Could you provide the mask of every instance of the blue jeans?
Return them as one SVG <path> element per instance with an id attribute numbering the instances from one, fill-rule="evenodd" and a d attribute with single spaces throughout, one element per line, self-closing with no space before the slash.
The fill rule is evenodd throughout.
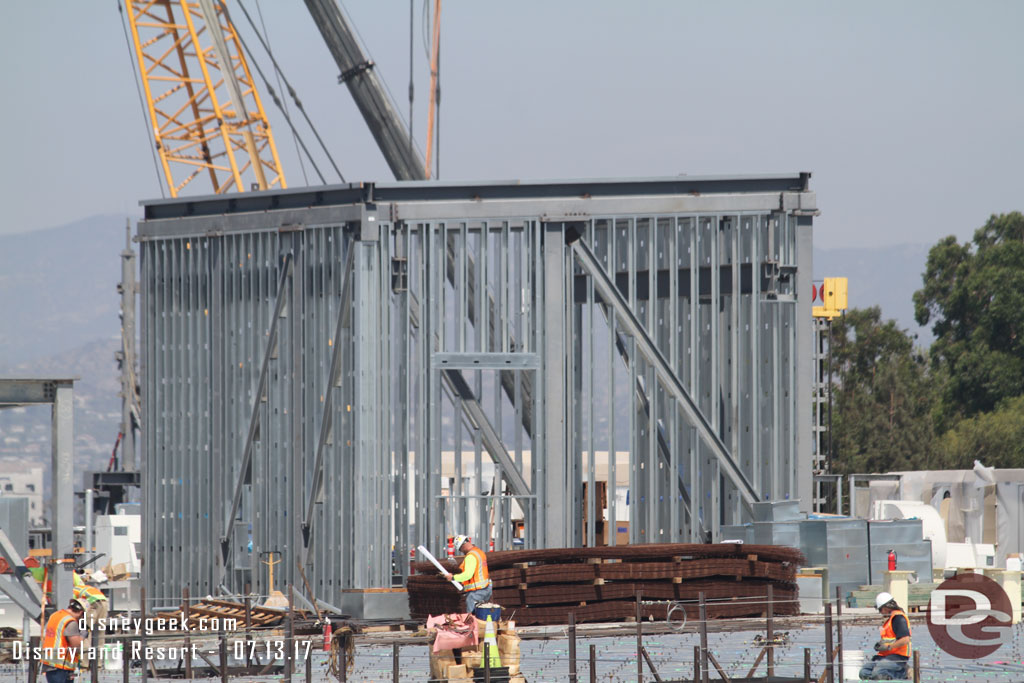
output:
<path id="1" fill-rule="evenodd" d="M 74 680 L 74 671 L 61 669 L 49 669 L 45 671 L 45 676 L 47 683 L 68 683 Z"/>
<path id="2" fill-rule="evenodd" d="M 491 584 L 486 587 L 466 593 L 466 613 L 472 613 L 477 605 L 490 601 L 493 592 Z"/>
<path id="3" fill-rule="evenodd" d="M 907 680 L 907 674 L 908 660 L 898 660 L 876 659 L 865 663 L 861 669 L 859 674 L 861 680 Z"/>

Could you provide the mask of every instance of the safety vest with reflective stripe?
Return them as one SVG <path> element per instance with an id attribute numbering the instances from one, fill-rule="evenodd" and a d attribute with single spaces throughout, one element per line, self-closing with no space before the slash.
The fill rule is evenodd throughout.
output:
<path id="1" fill-rule="evenodd" d="M 477 562 L 475 571 L 469 582 L 463 583 L 463 589 L 466 591 L 478 590 L 487 587 L 490 583 L 489 574 L 485 554 L 480 548 L 474 547 L 466 556 L 473 555 Z M 465 571 L 465 558 L 459 568 Z"/>
<path id="2" fill-rule="evenodd" d="M 892 612 L 881 628 L 881 636 L 883 640 L 888 639 L 897 639 L 892 626 L 892 621 L 894 617 L 898 615 L 903 616 L 907 623 L 908 634 L 910 630 L 909 620 L 903 611 L 897 609 Z M 899 655 L 910 658 L 910 643 L 905 645 L 891 650 L 881 651 L 878 653 L 883 657 L 889 655 Z"/>
<path id="3" fill-rule="evenodd" d="M 94 603 L 107 600 L 106 596 L 100 589 L 90 586 L 83 584 L 74 586 L 73 592 L 74 598 L 84 603 L 94 604 Z"/>
<path id="4" fill-rule="evenodd" d="M 44 655 L 42 662 L 47 665 L 56 668 L 74 671 L 79 651 L 68 644 L 64 634 L 67 626 L 77 620 L 67 609 L 55 612 L 47 622 L 42 645 Z"/>

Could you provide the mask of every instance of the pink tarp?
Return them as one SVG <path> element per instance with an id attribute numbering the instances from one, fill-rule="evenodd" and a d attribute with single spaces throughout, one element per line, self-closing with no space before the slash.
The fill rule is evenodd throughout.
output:
<path id="1" fill-rule="evenodd" d="M 475 616 L 468 614 L 447 614 L 427 617 L 427 629 L 436 628 L 437 632 L 432 649 L 434 653 L 444 650 L 459 648 L 470 648 L 476 646 L 478 642 L 478 633 Z"/>

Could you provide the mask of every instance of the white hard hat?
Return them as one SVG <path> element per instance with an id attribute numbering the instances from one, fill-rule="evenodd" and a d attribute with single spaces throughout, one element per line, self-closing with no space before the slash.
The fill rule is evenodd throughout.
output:
<path id="1" fill-rule="evenodd" d="M 463 535 L 457 535 L 454 540 L 453 546 L 454 552 L 459 552 L 461 548 L 464 543 L 470 540 L 470 537 Z"/>
<path id="2" fill-rule="evenodd" d="M 875 601 L 876 609 L 881 609 L 881 607 L 894 599 L 890 593 L 884 591 L 879 593 L 876 597 Z"/>

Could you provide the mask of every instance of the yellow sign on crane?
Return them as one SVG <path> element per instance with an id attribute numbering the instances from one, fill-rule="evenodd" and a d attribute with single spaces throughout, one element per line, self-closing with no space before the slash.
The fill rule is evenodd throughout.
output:
<path id="1" fill-rule="evenodd" d="M 221 0 L 127 0 L 128 17 L 153 134 L 171 197 L 175 197 L 199 175 L 208 175 L 215 193 L 286 187 L 271 129 L 237 35 Z"/>
<path id="2" fill-rule="evenodd" d="M 830 320 L 841 315 L 848 307 L 848 279 L 844 277 L 825 278 L 820 293 L 824 305 L 812 307 L 812 315 Z"/>

